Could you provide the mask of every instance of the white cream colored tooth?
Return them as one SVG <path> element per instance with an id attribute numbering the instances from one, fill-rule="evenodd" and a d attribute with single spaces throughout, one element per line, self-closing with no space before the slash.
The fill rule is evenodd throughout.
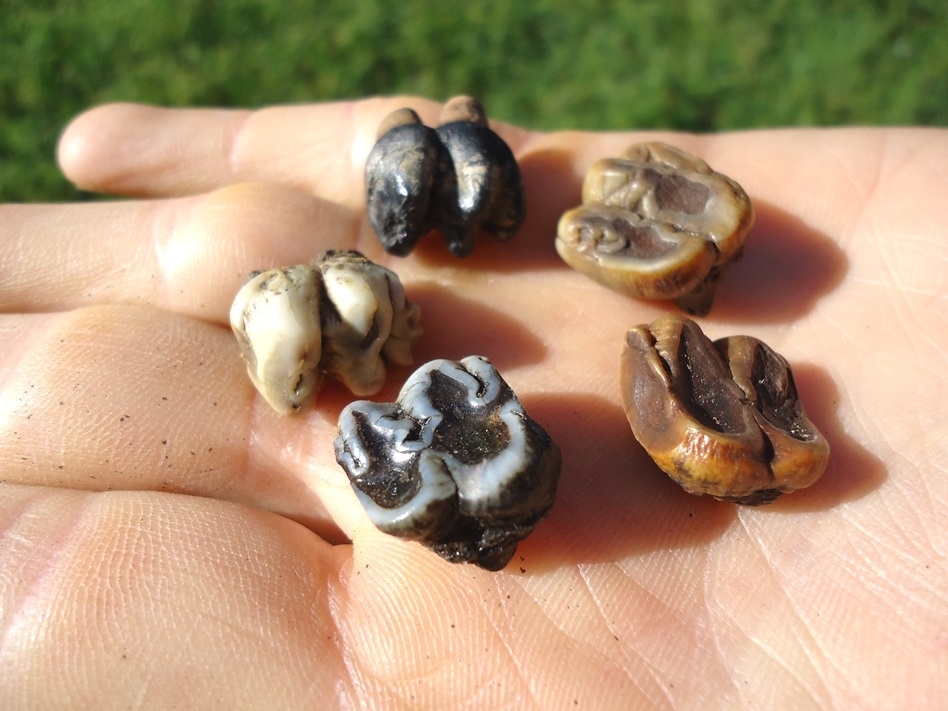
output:
<path id="1" fill-rule="evenodd" d="M 317 270 L 307 265 L 263 272 L 250 281 L 240 290 L 231 308 L 230 319 L 252 382 L 270 405 L 281 414 L 287 414 L 296 409 L 318 389 L 321 377 L 317 367 L 322 355 L 322 332 L 319 318 L 320 282 Z"/>
<path id="2" fill-rule="evenodd" d="M 377 392 L 384 383 L 387 371 L 380 353 L 391 331 L 392 306 L 388 296 L 388 270 L 349 252 L 341 252 L 325 258 L 320 264 L 327 296 L 339 317 L 338 321 L 332 320 L 324 324 L 326 349 L 322 368 L 339 380 L 356 395 L 363 396 Z"/>
<path id="3" fill-rule="evenodd" d="M 367 335 L 378 316 L 385 317 L 385 311 L 391 312 L 391 304 L 386 304 L 388 285 L 384 273 L 367 268 L 364 263 L 340 259 L 328 260 L 326 264 L 321 270 L 326 293 L 338 312 L 343 322 L 355 333 L 363 337 Z"/>
<path id="4" fill-rule="evenodd" d="M 411 345 L 419 333 L 417 307 L 405 300 L 403 288 L 397 276 L 389 270 L 366 259 L 360 254 L 352 252 L 338 252 L 326 255 L 320 264 L 327 296 L 340 317 L 338 321 L 330 319 L 323 323 L 325 351 L 322 369 L 340 380 L 355 394 L 361 396 L 374 394 L 383 386 L 387 373 L 385 361 L 389 359 L 398 364 L 411 363 Z M 391 349 L 385 346 L 394 338 Z"/>
<path id="5" fill-rule="evenodd" d="M 405 298 L 404 290 L 396 274 L 353 251 L 328 251 L 317 263 L 271 270 L 258 275 L 241 289 L 232 305 L 230 319 L 253 383 L 272 407 L 281 414 L 292 412 L 317 393 L 325 375 L 335 377 L 356 395 L 365 396 L 378 392 L 386 381 L 386 360 L 401 365 L 411 364 L 413 343 L 421 333 L 419 308 Z"/>

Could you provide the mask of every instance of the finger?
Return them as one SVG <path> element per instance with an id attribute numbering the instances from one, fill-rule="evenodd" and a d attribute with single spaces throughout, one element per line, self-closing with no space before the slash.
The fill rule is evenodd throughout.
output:
<path id="1" fill-rule="evenodd" d="M 333 621 L 332 600 L 335 595 L 340 553 L 300 526 L 272 514 L 200 498 L 137 492 L 88 493 L 0 484 L 0 513 L 5 571 L 0 596 L 0 695 L 4 708 L 152 707 L 311 708 L 315 700 L 346 699 L 348 674 Z"/>
<path id="2" fill-rule="evenodd" d="M 184 112 L 132 104 L 110 104 L 90 110 L 72 121 L 61 136 L 58 148 L 58 158 L 65 175 L 82 188 L 133 195 L 160 195 L 204 192 L 239 180 L 225 168 L 231 163 L 234 141 L 251 112 L 219 109 L 195 109 Z M 148 189 L 143 188 L 142 177 L 149 175 Z M 219 175 L 226 171 L 231 178 L 221 182 Z M 103 160 L 115 161 L 110 165 L 102 165 Z"/>
<path id="3" fill-rule="evenodd" d="M 245 180 L 274 181 L 301 188 L 327 199 L 352 207 L 359 204 L 363 166 L 381 120 L 389 111 L 407 104 L 415 107 L 430 124 L 437 120 L 438 104 L 418 99 L 389 98 L 349 102 L 266 108 L 251 112 L 197 109 L 175 110 L 128 104 L 104 105 L 79 116 L 65 130 L 59 145 L 59 161 L 65 175 L 82 188 L 119 194 L 159 196 L 202 192 Z"/>
<path id="4" fill-rule="evenodd" d="M 0 312 L 57 311 L 104 303 L 131 303 L 146 304 L 218 322 L 226 322 L 230 302 L 251 271 L 311 261 L 325 248 L 358 248 L 360 222 L 350 211 L 299 192 L 265 185 L 237 185 L 205 195 L 164 201 L 97 203 L 55 206 L 41 205 L 0 205 L 0 263 L 5 265 L 0 287 Z"/>
<path id="5" fill-rule="evenodd" d="M 332 458 L 332 440 L 341 403 L 331 388 L 321 398 L 320 407 L 299 418 L 280 418 L 254 394 L 230 331 L 152 308 L 111 306 L 78 310 L 69 313 L 2 317 L 0 335 L 5 347 L 0 354 L 0 480 L 21 484 L 95 490 L 151 490 L 183 493 L 245 503 L 266 508 L 302 522 L 330 540 L 343 540 L 340 529 L 351 529 L 360 512 L 347 480 Z"/>

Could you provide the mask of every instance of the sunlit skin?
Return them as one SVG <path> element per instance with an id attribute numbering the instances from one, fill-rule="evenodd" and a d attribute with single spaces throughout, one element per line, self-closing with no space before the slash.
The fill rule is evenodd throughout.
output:
<path id="1" fill-rule="evenodd" d="M 66 176 L 83 188 L 137 198 L 70 205 L 0 206 L 0 708 L 636 708 L 934 708 L 948 696 L 948 439 L 944 423 L 948 342 L 948 131 L 905 129 L 784 130 L 700 136 L 662 133 L 536 133 L 495 124 L 519 159 L 526 187 L 528 222 L 508 244 L 480 237 L 470 258 L 455 260 L 439 237 L 425 237 L 407 259 L 386 256 L 364 221 L 362 168 L 380 122 L 391 110 L 409 105 L 431 126 L 441 110 L 433 101 L 402 98 L 248 111 L 170 110 L 128 105 L 103 106 L 77 118 L 62 136 L 58 158 Z M 338 413 L 352 396 L 333 383 L 300 416 L 281 418 L 254 392 L 226 321 L 231 300 L 251 271 L 310 261 L 326 248 L 355 248 L 397 272 L 423 315 L 415 361 L 487 355 L 562 450 L 564 468 L 554 509 L 500 573 L 448 563 L 422 546 L 382 534 L 370 524 L 332 453 Z M 585 169 L 641 140 L 662 140 L 695 154 L 745 187 L 758 215 L 742 259 L 729 267 L 702 328 L 712 338 L 746 332 L 788 358 L 807 412 L 833 450 L 827 471 L 815 485 L 758 509 L 686 494 L 656 468 L 630 434 L 617 383 L 625 330 L 674 310 L 674 305 L 636 300 L 604 288 L 562 264 L 552 244 L 559 214 L 578 203 Z M 394 367 L 378 400 L 391 401 L 412 367 Z"/>

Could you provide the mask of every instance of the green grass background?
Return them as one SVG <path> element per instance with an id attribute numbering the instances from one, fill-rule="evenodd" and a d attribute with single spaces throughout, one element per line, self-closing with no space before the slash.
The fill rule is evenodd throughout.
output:
<path id="1" fill-rule="evenodd" d="M 767 126 L 861 124 L 948 125 L 948 3 L 943 0 L 549 0 L 463 1 L 409 0 L 0 0 L 0 201 L 70 200 L 81 196 L 59 176 L 54 160 L 55 142 L 66 121 L 81 109 L 103 101 L 130 100 L 173 105 L 251 106 L 409 92 L 441 99 L 460 92 L 480 96 L 492 117 L 538 128 L 628 129 L 649 127 L 709 131 Z"/>

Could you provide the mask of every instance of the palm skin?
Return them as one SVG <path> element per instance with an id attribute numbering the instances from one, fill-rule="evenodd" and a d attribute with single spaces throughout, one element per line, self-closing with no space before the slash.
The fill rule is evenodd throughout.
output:
<path id="1" fill-rule="evenodd" d="M 948 208 L 940 193 L 948 180 L 948 131 L 914 129 L 794 130 L 714 135 L 538 133 L 498 126 L 520 161 L 527 190 L 528 223 L 507 245 L 482 238 L 469 258 L 457 261 L 432 237 L 405 260 L 385 256 L 363 219 L 362 168 L 379 122 L 391 109 L 411 104 L 430 125 L 440 107 L 417 98 L 376 100 L 240 112 L 112 105 L 74 120 L 59 145 L 62 170 L 81 187 L 140 198 L 122 202 L 0 206 L 0 521 L 4 562 L 0 599 L 0 706 L 307 708 L 926 708 L 948 697 L 948 503 L 945 366 L 948 349 Z M 326 248 L 356 248 L 396 271 L 423 312 L 416 361 L 487 355 L 563 450 L 564 466 L 555 508 L 499 574 L 445 562 L 422 547 L 381 534 L 368 523 L 332 453 L 336 417 L 351 395 L 331 384 L 301 416 L 280 419 L 252 389 L 226 323 L 230 301 L 250 270 L 310 261 Z M 618 356 L 626 329 L 674 308 L 614 294 L 562 265 L 552 248 L 556 219 L 577 202 L 582 175 L 591 162 L 653 137 L 676 144 L 743 184 L 759 214 L 742 260 L 729 269 L 703 328 L 713 338 L 741 332 L 757 336 L 790 360 L 808 413 L 833 447 L 828 471 L 815 486 L 757 509 L 686 495 L 658 471 L 631 436 L 618 393 Z M 394 368 L 379 399 L 391 400 L 411 368 Z"/>

